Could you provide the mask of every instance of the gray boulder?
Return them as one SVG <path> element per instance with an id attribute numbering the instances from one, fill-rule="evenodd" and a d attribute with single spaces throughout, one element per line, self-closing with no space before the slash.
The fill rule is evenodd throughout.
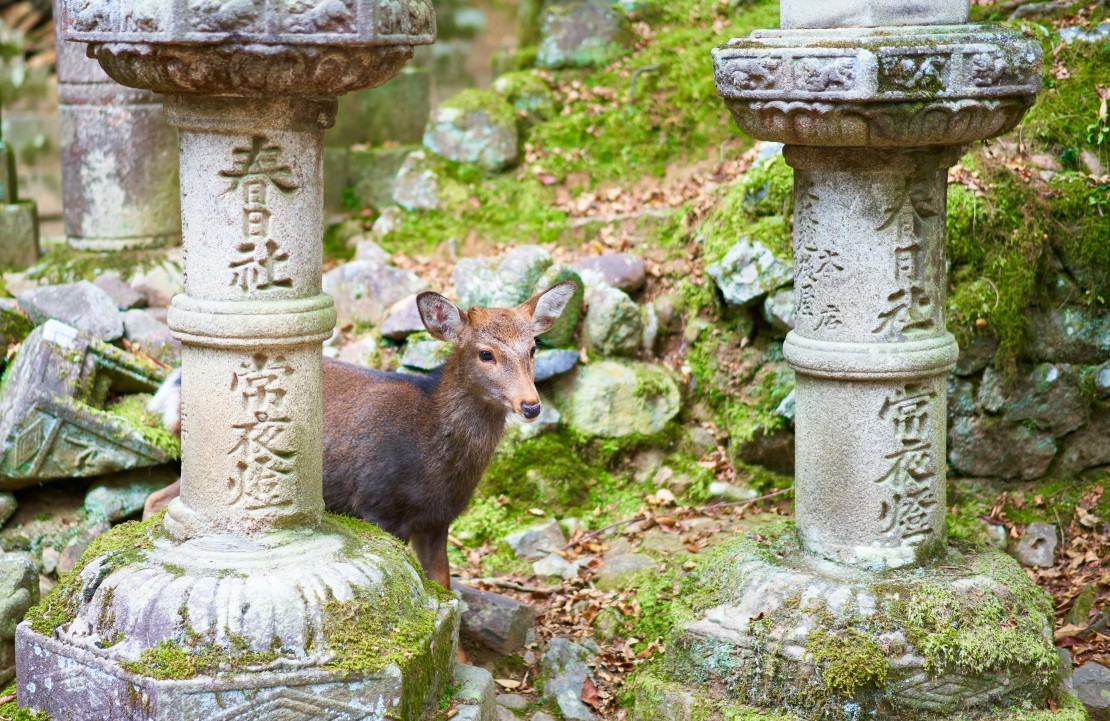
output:
<path id="1" fill-rule="evenodd" d="M 545 381 L 573 370 L 580 360 L 580 355 L 578 351 L 562 349 L 543 349 L 536 352 L 534 366 L 534 379 L 538 382 Z"/>
<path id="2" fill-rule="evenodd" d="M 585 295 L 585 284 L 580 274 L 571 267 L 563 265 L 554 265 L 546 269 L 535 284 L 532 291 L 533 295 L 541 293 L 560 283 L 569 281 L 576 283 L 576 290 L 559 318 L 550 330 L 537 338 L 538 342 L 549 347 L 561 347 L 571 345 L 574 340 L 574 335 L 582 315 Z"/>
<path id="3" fill-rule="evenodd" d="M 143 294 L 137 291 L 130 285 L 116 272 L 107 272 L 94 279 L 93 283 L 108 294 L 116 303 L 118 310 L 123 311 L 141 307 L 147 302 Z"/>
<path id="4" fill-rule="evenodd" d="M 588 347 L 605 355 L 632 355 L 639 351 L 642 345 L 644 332 L 643 319 L 638 306 L 624 291 L 611 287 L 602 285 L 589 287 L 586 292 L 587 308 L 585 326 L 585 334 Z"/>
<path id="5" fill-rule="evenodd" d="M 349 323 L 379 325 L 387 309 L 408 296 L 428 289 L 427 284 L 414 273 L 372 261 L 352 261 L 329 271 L 323 275 L 323 290 L 335 299 L 339 326 Z"/>
<path id="6" fill-rule="evenodd" d="M 468 89 L 447 101 L 433 111 L 424 135 L 424 146 L 440 156 L 456 162 L 474 163 L 491 172 L 501 171 L 513 165 L 519 154 L 517 121 L 513 106 L 501 96 L 491 91 Z"/>
<path id="7" fill-rule="evenodd" d="M 397 174 L 393 188 L 393 202 L 407 210 L 446 210 L 465 200 L 467 195 L 464 188 L 445 174 L 442 162 L 430 159 L 425 151 L 419 150 L 410 153 L 405 159 Z"/>
<path id="8" fill-rule="evenodd" d="M 536 611 L 529 605 L 503 595 L 479 590 L 458 581 L 452 581 L 452 590 L 458 594 L 465 605 L 461 620 L 461 632 L 463 636 L 479 642 L 497 652 L 507 656 L 514 654 L 524 646 L 535 621 Z"/>
<path id="9" fill-rule="evenodd" d="M 18 506 L 16 498 L 11 492 L 5 491 L 0 491 L 0 528 L 12 517 Z"/>
<path id="10" fill-rule="evenodd" d="M 386 311 L 384 320 L 380 328 L 382 336 L 395 340 L 403 340 L 411 335 L 425 330 L 425 326 L 419 312 L 416 301 L 417 295 L 413 294 L 397 302 Z"/>
<path id="11" fill-rule="evenodd" d="M 464 258 L 457 263 L 452 275 L 460 307 L 464 310 L 473 307 L 515 307 L 532 297 L 536 285 L 552 265 L 552 259 L 549 253 L 539 246 L 525 244 L 498 258 Z"/>
<path id="12" fill-rule="evenodd" d="M 589 665 L 595 661 L 597 652 L 565 638 L 554 638 L 549 641 L 541 662 L 541 672 L 545 679 L 543 693 L 545 701 L 556 704 L 566 721 L 591 721 L 595 718 L 591 710 L 581 699 L 583 686 L 588 678 L 592 679 L 593 675 Z"/>
<path id="13" fill-rule="evenodd" d="M 1023 424 L 1010 423 L 996 417 L 986 416 L 967 416 L 952 419 L 949 430 L 949 460 L 959 473 L 972 477 L 993 477 L 1011 479 L 1033 480 L 1042 476 L 1051 464 L 1058 448 L 1050 434 L 1030 429 Z"/>
<path id="14" fill-rule="evenodd" d="M 616 361 L 599 361 L 580 368 L 574 373 L 561 378 L 555 385 L 555 398 L 563 414 L 565 422 L 580 433 L 594 437 L 616 438 L 638 435 L 651 435 L 662 431 L 681 409 L 681 395 L 677 385 L 668 372 L 659 366 L 640 363 L 624 363 Z"/>
<path id="15" fill-rule="evenodd" d="M 531 71 L 509 72 L 497 78 L 491 88 L 510 103 L 526 127 L 551 119 L 555 114 L 555 97 L 547 82 Z"/>
<path id="16" fill-rule="evenodd" d="M 1076 473 L 1093 468 L 1110 464 L 1110 442 L 1106 442 L 1110 435 L 1110 409 L 1104 408 L 1094 413 L 1089 423 L 1062 441 L 1066 445 L 1064 451 L 1060 454 L 1059 463 L 1061 471 L 1065 473 Z"/>
<path id="17" fill-rule="evenodd" d="M 537 560 L 563 547 L 567 542 L 564 534 L 558 523 L 554 520 L 510 534 L 505 537 L 504 541 L 518 558 L 533 561 Z"/>
<path id="18" fill-rule="evenodd" d="M 378 263 L 382 265 L 387 265 L 391 263 L 391 256 L 377 243 L 372 238 L 362 237 L 354 240 L 356 251 L 353 260 L 362 261 L 369 261 Z"/>
<path id="19" fill-rule="evenodd" d="M 656 568 L 656 562 L 648 556 L 641 554 L 629 553 L 614 556 L 606 559 L 597 569 L 596 574 L 598 587 L 607 590 L 627 587 L 636 575 L 644 571 Z"/>
<path id="20" fill-rule="evenodd" d="M 1055 552 L 1058 542 L 1058 533 L 1055 525 L 1037 522 L 1029 525 L 1023 537 L 1018 543 L 1015 549 L 1015 554 L 1018 560 L 1024 567 L 1052 568 L 1055 564 Z"/>
<path id="21" fill-rule="evenodd" d="M 761 243 L 744 238 L 733 245 L 720 262 L 710 265 L 707 270 L 716 283 L 727 303 L 736 306 L 745 306 L 793 281 L 793 268 L 791 264 L 778 258 Z"/>
<path id="22" fill-rule="evenodd" d="M 0 685 L 7 685 L 15 676 L 14 638 L 17 626 L 29 609 L 39 601 L 39 582 L 38 573 L 33 563 L 21 555 L 5 553 L 0 555 Z"/>
<path id="23" fill-rule="evenodd" d="M 119 522 L 142 511 L 147 497 L 152 493 L 165 487 L 178 480 L 178 475 L 170 466 L 161 466 L 153 468 L 129 470 L 103 477 L 91 486 L 85 495 L 83 507 L 86 517 L 92 522 Z"/>
<path id="24" fill-rule="evenodd" d="M 1086 707 L 1092 721 L 1110 721 L 1110 669 L 1092 660 L 1073 670 L 1072 683 L 1076 694 Z"/>
<path id="25" fill-rule="evenodd" d="M 980 406 L 990 413 L 1001 413 L 1004 420 L 1016 423 L 1029 422 L 1038 430 L 1045 431 L 1058 439 L 1086 424 L 1090 414 L 1089 404 L 1082 386 L 1080 370 L 1072 365 L 1045 363 L 1037 366 L 1008 386 L 1000 374 L 990 367 L 985 370 L 978 395 Z"/>
<path id="26" fill-rule="evenodd" d="M 575 264 L 576 269 L 584 273 L 597 273 L 606 284 L 629 293 L 635 293 L 642 289 L 646 282 L 646 267 L 643 259 L 636 255 L 628 253 L 607 253 L 598 256 L 586 259 Z"/>
<path id="27" fill-rule="evenodd" d="M 33 288 L 21 293 L 18 298 L 19 305 L 35 325 L 39 325 L 51 319 L 57 320 L 80 330 L 95 338 L 106 341 L 114 341 L 123 336 L 124 330 L 122 318 L 116 303 L 105 291 L 88 281 L 81 281 L 76 283 Z"/>
<path id="28" fill-rule="evenodd" d="M 548 0 L 541 18 L 541 38 L 538 50 L 537 62 L 540 67 L 550 69 L 600 67 L 608 64 L 628 53 L 633 43 L 633 37 L 627 16 L 607 0 Z"/>
<path id="29" fill-rule="evenodd" d="M 1070 305 L 1038 307 L 1030 311 L 1025 352 L 1033 360 L 1060 363 L 1100 363 L 1110 356 L 1110 313 L 1100 313 L 1089 307 Z"/>
<path id="30" fill-rule="evenodd" d="M 132 346 L 151 356 L 167 361 L 177 357 L 180 352 L 180 342 L 173 337 L 167 324 L 158 319 L 147 311 L 140 309 L 132 309 L 121 313 L 124 326 L 124 336 Z"/>
<path id="31" fill-rule="evenodd" d="M 426 333 L 410 336 L 401 359 L 402 365 L 419 371 L 432 371 L 444 365 L 451 350 L 451 345 L 433 338 Z"/>
<path id="32" fill-rule="evenodd" d="M 762 313 L 765 320 L 777 334 L 784 336 L 795 327 L 795 293 L 793 287 L 786 287 L 771 293 L 764 302 L 762 308 Z"/>

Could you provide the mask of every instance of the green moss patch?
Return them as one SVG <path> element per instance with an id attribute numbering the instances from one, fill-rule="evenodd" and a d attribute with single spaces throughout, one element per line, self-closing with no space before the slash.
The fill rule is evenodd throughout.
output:
<path id="1" fill-rule="evenodd" d="M 107 407 L 106 411 L 125 420 L 133 428 L 139 431 L 147 442 L 163 451 L 172 458 L 180 458 L 180 440 L 166 429 L 161 419 L 158 415 L 147 410 L 146 406 L 152 397 L 148 394 L 133 394 L 122 397 Z"/>
<path id="2" fill-rule="evenodd" d="M 91 542 L 73 571 L 65 575 L 59 582 L 36 606 L 29 610 L 25 618 L 35 632 L 47 637 L 52 637 L 55 629 L 69 624 L 75 617 L 80 603 L 83 586 L 78 577 L 88 563 L 99 557 L 103 557 L 102 564 L 105 569 L 112 569 L 136 563 L 143 559 L 146 553 L 153 549 L 155 540 L 165 535 L 163 524 L 164 512 L 144 522 L 128 522 L 114 527 Z"/>
<path id="3" fill-rule="evenodd" d="M 14 700 L 0 705 L 0 721 L 51 721 L 51 717 L 47 713 L 38 711 L 29 710 L 18 706 L 17 702 Z M 0 697 L 12 696 L 16 694 L 16 687 L 14 683 L 0 691 Z"/>

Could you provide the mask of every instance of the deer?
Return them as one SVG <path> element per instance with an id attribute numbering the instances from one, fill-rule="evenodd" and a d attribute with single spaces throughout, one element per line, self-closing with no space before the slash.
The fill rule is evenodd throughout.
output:
<path id="1" fill-rule="evenodd" d="M 330 359 L 323 362 L 323 482 L 325 506 L 331 512 L 353 516 L 375 524 L 412 547 L 426 575 L 446 589 L 451 589 L 447 545 L 450 524 L 466 509 L 503 436 L 508 417 L 514 413 L 531 424 L 543 411 L 534 380 L 535 338 L 552 328 L 577 290 L 573 281 L 557 284 L 515 308 L 471 308 L 465 313 L 447 298 L 434 292 L 421 293 L 416 300 L 421 319 L 430 335 L 454 346 L 442 367 L 428 376 L 372 370 Z M 164 383 L 147 408 L 161 415 L 166 428 L 180 435 L 182 374 L 176 370 Z M 180 494 L 180 481 L 148 497 L 143 518 L 148 518 Z"/>

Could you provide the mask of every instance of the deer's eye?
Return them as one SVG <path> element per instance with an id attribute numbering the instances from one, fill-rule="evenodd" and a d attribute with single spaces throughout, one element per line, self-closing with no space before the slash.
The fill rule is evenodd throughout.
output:
<path id="1" fill-rule="evenodd" d="M 533 346 L 530 351 L 531 358 L 532 357 L 534 357 L 537 349 L 536 346 Z"/>
<path id="2" fill-rule="evenodd" d="M 493 353 L 487 350 L 483 350 L 479 352 L 479 357 L 481 361 L 486 362 L 494 362 L 494 357 Z"/>

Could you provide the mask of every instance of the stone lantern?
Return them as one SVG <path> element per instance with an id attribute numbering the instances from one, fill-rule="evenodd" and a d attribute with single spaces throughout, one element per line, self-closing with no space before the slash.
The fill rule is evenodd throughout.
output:
<path id="1" fill-rule="evenodd" d="M 740 127 L 754 138 L 785 143 L 785 161 L 794 168 L 796 329 L 785 340 L 784 355 L 796 372 L 796 525 L 732 541 L 700 572 L 700 586 L 683 600 L 687 616 L 668 645 L 663 701 L 700 696 L 712 703 L 736 703 L 789 712 L 804 720 L 880 719 L 1007 718 L 1006 709 L 1045 709 L 1056 692 L 1051 603 L 1002 552 L 948 544 L 946 537 L 946 375 L 958 358 L 958 347 L 945 325 L 945 231 L 947 172 L 969 145 L 1015 128 L 1041 87 L 1042 51 L 1038 42 L 997 26 L 968 24 L 968 0 L 923 3 L 898 0 L 782 0 L 782 28 L 731 41 L 713 52 L 717 87 Z"/>
<path id="2" fill-rule="evenodd" d="M 85 44 L 68 42 L 61 36 L 66 25 L 64 0 L 54 0 L 64 224 L 68 244 L 76 249 L 106 251 L 179 244 L 181 233 L 176 132 L 165 121 L 160 97 L 149 90 L 122 86 L 107 76 L 95 59 L 87 57 Z"/>
<path id="3" fill-rule="evenodd" d="M 116 82 L 164 94 L 167 119 L 180 133 L 181 198 L 186 292 L 174 299 L 168 322 L 183 346 L 182 489 L 162 520 L 116 528 L 91 547 L 80 567 L 30 614 L 17 633 L 19 703 L 73 721 L 112 719 L 417 719 L 439 694 L 453 667 L 458 602 L 425 581 L 409 551 L 368 524 L 323 515 L 321 342 L 331 334 L 336 316 L 332 299 L 321 292 L 322 234 L 322 134 L 333 122 L 338 94 L 386 82 L 411 56 L 415 45 L 434 42 L 435 18 L 430 0 L 154 0 L 67 0 L 64 37 L 89 44 L 89 51 Z"/>

